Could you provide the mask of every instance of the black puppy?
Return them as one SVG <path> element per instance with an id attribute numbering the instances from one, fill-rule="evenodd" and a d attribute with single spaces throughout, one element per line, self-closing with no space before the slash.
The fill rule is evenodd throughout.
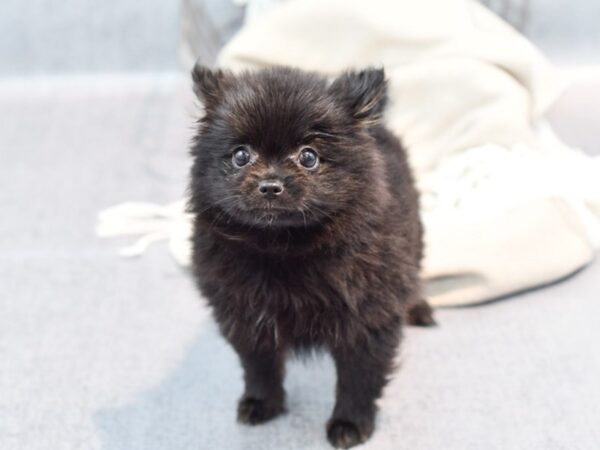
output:
<path id="1" fill-rule="evenodd" d="M 380 123 L 386 100 L 386 83 L 383 69 L 345 73 L 330 83 L 325 77 L 288 68 L 275 68 L 238 74 L 197 67 L 193 70 L 194 89 L 205 108 L 192 149 L 193 161 L 190 189 L 190 209 L 195 215 L 193 243 L 194 270 L 201 290 L 208 300 L 222 332 L 240 356 L 245 375 L 245 391 L 238 405 L 238 421 L 253 424 L 267 421 L 284 411 L 284 363 L 287 352 L 326 347 L 334 358 L 338 374 L 336 405 L 327 426 L 328 439 L 334 446 L 347 448 L 365 441 L 373 433 L 377 400 L 393 367 L 393 361 L 400 338 L 402 321 L 422 325 L 434 324 L 431 309 L 421 296 L 419 270 L 422 253 L 422 230 L 418 209 L 418 198 L 402 144 Z"/>

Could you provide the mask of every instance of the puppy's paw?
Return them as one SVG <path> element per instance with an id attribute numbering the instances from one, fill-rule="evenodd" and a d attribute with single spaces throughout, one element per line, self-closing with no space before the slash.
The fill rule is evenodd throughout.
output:
<path id="1" fill-rule="evenodd" d="M 417 326 L 426 327 L 436 326 L 437 324 L 434 318 L 433 310 L 429 304 L 424 300 L 418 302 L 413 304 L 408 307 L 407 316 L 407 321 L 409 325 Z"/>
<path id="2" fill-rule="evenodd" d="M 238 422 L 251 425 L 263 423 L 270 420 L 284 412 L 283 401 L 275 400 L 265 400 L 252 397 L 243 397 L 238 404 Z"/>
<path id="3" fill-rule="evenodd" d="M 360 444 L 366 441 L 372 433 L 372 427 L 362 427 L 366 429 L 360 430 L 359 426 L 347 420 L 335 419 L 331 419 L 327 426 L 327 438 L 333 447 L 346 449 Z"/>

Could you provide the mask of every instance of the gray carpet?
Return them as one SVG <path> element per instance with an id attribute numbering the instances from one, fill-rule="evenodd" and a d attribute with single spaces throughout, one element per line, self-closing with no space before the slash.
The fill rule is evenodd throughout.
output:
<path id="1" fill-rule="evenodd" d="M 326 449 L 324 425 L 333 403 L 334 372 L 328 357 L 303 364 L 295 361 L 289 368 L 287 381 L 289 414 L 267 425 L 252 429 L 234 423 L 234 404 L 241 391 L 241 373 L 234 353 L 218 335 L 187 274 L 175 265 L 164 247 L 156 246 L 143 258 L 127 261 L 116 256 L 117 247 L 129 241 L 100 241 L 92 234 L 97 211 L 124 200 L 173 201 L 183 194 L 188 163 L 187 146 L 195 110 L 184 83 L 176 79 L 129 78 L 107 80 L 67 80 L 29 85 L 0 83 L 0 212 L 0 282 L 3 289 L 0 298 L 0 450 L 51 450 Z M 468 450 L 493 449 L 600 449 L 600 326 L 600 264 L 596 263 L 563 283 L 485 306 L 438 311 L 439 328 L 431 330 L 408 329 L 401 357 L 402 369 L 386 391 L 377 433 L 364 449 Z"/>

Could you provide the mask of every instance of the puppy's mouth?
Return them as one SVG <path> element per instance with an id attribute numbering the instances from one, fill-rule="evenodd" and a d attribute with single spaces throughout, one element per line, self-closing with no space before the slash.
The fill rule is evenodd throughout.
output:
<path id="1" fill-rule="evenodd" d="M 257 229 L 273 229 L 294 228 L 307 230 L 320 226 L 325 222 L 333 220 L 333 215 L 326 213 L 323 209 L 316 206 L 314 208 L 308 205 L 304 209 L 302 204 L 284 205 L 280 202 L 274 201 L 269 201 L 254 203 L 242 201 L 224 208 L 219 208 L 223 213 L 216 213 L 216 219 L 211 219 L 224 226 L 240 226 L 244 228 Z"/>
<path id="2" fill-rule="evenodd" d="M 253 224 L 261 226 L 274 227 L 285 227 L 302 225 L 306 220 L 306 215 L 301 211 L 287 208 L 283 208 L 275 205 L 265 205 L 265 207 L 246 210 L 247 216 Z"/>

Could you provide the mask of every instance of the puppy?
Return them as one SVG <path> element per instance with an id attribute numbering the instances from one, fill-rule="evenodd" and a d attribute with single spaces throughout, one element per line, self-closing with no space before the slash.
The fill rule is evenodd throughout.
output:
<path id="1" fill-rule="evenodd" d="M 381 123 L 386 100 L 386 82 L 383 70 L 350 71 L 329 82 L 325 77 L 288 68 L 271 68 L 237 75 L 219 70 L 213 71 L 197 66 L 193 71 L 194 90 L 205 108 L 192 148 L 193 163 L 190 187 L 190 210 L 194 214 L 193 267 L 201 291 L 208 300 L 221 331 L 239 355 L 244 371 L 245 390 L 238 404 L 238 421 L 254 425 L 272 419 L 284 411 L 284 365 L 287 352 L 324 348 L 332 354 L 337 370 L 336 404 L 326 427 L 328 440 L 335 447 L 347 448 L 368 440 L 374 429 L 377 401 L 391 372 L 403 321 L 420 325 L 434 324 L 431 308 L 421 297 L 419 270 L 422 253 L 422 228 L 419 217 L 418 197 L 402 145 Z"/>

